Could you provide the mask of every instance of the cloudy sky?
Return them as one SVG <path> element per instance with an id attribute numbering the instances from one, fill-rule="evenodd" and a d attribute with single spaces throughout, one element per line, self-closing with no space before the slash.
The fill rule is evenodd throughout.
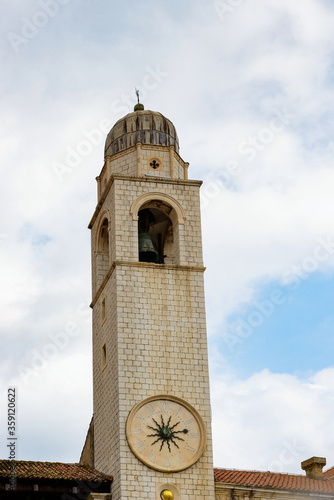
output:
<path id="1" fill-rule="evenodd" d="M 140 89 L 145 108 L 159 111 L 173 121 L 179 134 L 181 158 L 190 163 L 189 177 L 202 180 L 202 222 L 206 276 L 206 295 L 214 435 L 214 458 L 215 466 L 301 473 L 300 462 L 314 455 L 326 457 L 328 466 L 334 465 L 334 366 L 333 361 L 334 303 L 334 170 L 333 159 L 334 5 L 330 0 L 143 0 L 139 2 L 128 0 L 3 0 L 0 9 L 1 43 L 1 169 L 0 272 L 1 279 L 0 434 L 6 437 L 6 404 L 8 387 L 18 388 L 18 459 L 78 462 L 92 412 L 90 285 L 90 235 L 87 226 L 96 204 L 96 178 L 102 166 L 105 134 L 116 120 L 132 110 L 135 100 L 134 86 Z M 1 458 L 8 456 L 5 440 L 0 441 Z"/>

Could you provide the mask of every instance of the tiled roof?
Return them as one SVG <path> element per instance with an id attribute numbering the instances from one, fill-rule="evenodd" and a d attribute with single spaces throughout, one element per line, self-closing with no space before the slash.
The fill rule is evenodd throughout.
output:
<path id="1" fill-rule="evenodd" d="M 329 478 L 334 477 L 334 467 L 331 468 L 324 472 L 324 474 L 323 474 L 326 479 Z"/>
<path id="2" fill-rule="evenodd" d="M 112 482 L 112 477 L 99 472 L 87 466 L 74 463 L 45 462 L 27 461 L 15 461 L 15 474 L 18 479 L 41 479 L 85 481 L 98 482 Z M 8 460 L 0 460 L 0 478 L 8 478 L 11 474 L 11 469 L 12 461 Z"/>
<path id="3" fill-rule="evenodd" d="M 231 485 L 251 487 L 269 488 L 285 490 L 306 491 L 315 492 L 334 493 L 334 481 L 329 479 L 312 479 L 302 475 L 285 474 L 269 472 L 247 471 L 223 469 L 214 469 L 215 482 L 219 483 L 223 483 Z"/>

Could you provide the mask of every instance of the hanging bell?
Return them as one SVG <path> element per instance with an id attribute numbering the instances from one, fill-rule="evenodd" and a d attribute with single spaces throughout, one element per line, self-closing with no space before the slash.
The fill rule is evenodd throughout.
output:
<path id="1" fill-rule="evenodd" d="M 154 248 L 153 243 L 151 237 L 148 233 L 140 233 L 139 236 L 139 261 L 144 262 L 159 263 L 159 255 Z"/>

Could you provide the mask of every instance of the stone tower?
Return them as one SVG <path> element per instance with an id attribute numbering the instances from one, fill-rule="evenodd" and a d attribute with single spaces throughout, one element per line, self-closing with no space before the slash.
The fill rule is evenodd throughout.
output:
<path id="1" fill-rule="evenodd" d="M 89 445 L 91 453 L 90 464 L 100 471 L 113 476 L 112 500 L 142 497 L 154 500 L 162 498 L 214 500 L 210 405 L 204 294 L 199 189 L 202 182 L 188 179 L 188 166 L 179 155 L 179 144 L 174 124 L 158 112 L 146 111 L 139 103 L 133 112 L 118 121 L 108 134 L 105 147 L 105 163 L 98 178 L 98 203 L 90 224 L 92 248 L 93 367 L 94 417 L 81 459 L 84 463 Z"/>

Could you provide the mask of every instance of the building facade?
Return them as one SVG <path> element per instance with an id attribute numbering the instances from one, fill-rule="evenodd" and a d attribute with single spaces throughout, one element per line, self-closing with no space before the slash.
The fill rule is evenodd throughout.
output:
<path id="1" fill-rule="evenodd" d="M 316 500 L 324 499 L 331 500 L 334 498 L 334 468 L 329 469 L 323 473 L 323 468 L 326 464 L 326 459 L 319 457 L 313 457 L 302 462 L 301 467 L 307 474 L 303 475 L 257 471 L 249 471 L 226 469 L 214 469 L 215 485 L 215 492 L 216 500 Z"/>
<path id="2" fill-rule="evenodd" d="M 202 182 L 188 179 L 188 165 L 179 155 L 178 139 L 174 125 L 160 113 L 144 110 L 140 104 L 135 110 L 116 123 L 108 135 L 105 148 L 105 161 L 98 179 L 98 204 L 90 223 L 92 247 L 93 369 L 94 415 L 89 442 L 83 456 L 94 457 L 93 466 L 100 471 L 113 476 L 113 496 L 115 500 L 132 497 L 140 491 L 145 492 L 146 498 L 157 499 L 163 490 L 171 491 L 175 499 L 198 497 L 212 500 L 214 496 L 207 346 L 205 313 L 199 189 Z"/>

